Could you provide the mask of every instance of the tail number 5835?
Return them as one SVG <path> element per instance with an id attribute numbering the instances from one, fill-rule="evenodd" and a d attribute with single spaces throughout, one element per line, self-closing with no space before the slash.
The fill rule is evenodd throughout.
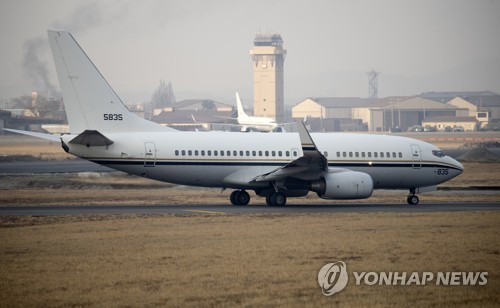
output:
<path id="1" fill-rule="evenodd" d="M 123 119 L 123 118 L 122 114 L 103 114 L 103 119 L 106 121 L 122 121 Z"/>

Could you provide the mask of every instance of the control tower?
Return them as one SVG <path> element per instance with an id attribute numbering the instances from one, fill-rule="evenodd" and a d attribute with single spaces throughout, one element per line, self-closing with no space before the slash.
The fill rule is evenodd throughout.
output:
<path id="1" fill-rule="evenodd" d="M 253 62 L 254 90 L 254 116 L 267 117 L 273 118 L 278 122 L 283 122 L 284 116 L 284 72 L 283 68 L 286 51 L 282 48 L 283 42 L 281 34 L 257 34 L 254 40 L 254 48 L 250 50 Z"/>

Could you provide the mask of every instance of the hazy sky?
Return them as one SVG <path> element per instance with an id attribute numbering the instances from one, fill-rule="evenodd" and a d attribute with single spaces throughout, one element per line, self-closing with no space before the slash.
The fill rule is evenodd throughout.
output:
<path id="1" fill-rule="evenodd" d="M 282 35 L 287 53 L 285 61 L 285 101 L 295 104 L 305 97 L 318 96 L 350 96 L 365 97 L 369 94 L 367 72 L 373 68 L 381 73 L 379 79 L 379 97 L 394 95 L 410 95 L 432 90 L 440 91 L 490 90 L 500 93 L 500 0 L 357 1 L 313 0 L 304 1 L 282 0 L 263 0 L 245 1 L 227 0 L 133 1 L 1 0 L 0 5 L 1 68 L 0 75 L 0 99 L 14 97 L 44 88 L 46 84 L 58 85 L 47 40 L 46 28 L 64 28 L 70 31 L 116 91 L 126 103 L 148 101 L 161 79 L 172 82 L 177 98 L 210 98 L 233 103 L 234 92 L 238 91 L 247 105 L 252 99 L 252 67 L 249 53 L 256 33 L 277 32 Z"/>

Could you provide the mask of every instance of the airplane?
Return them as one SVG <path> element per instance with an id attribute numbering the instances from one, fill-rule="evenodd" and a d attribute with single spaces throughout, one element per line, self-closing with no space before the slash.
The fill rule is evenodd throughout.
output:
<path id="1" fill-rule="evenodd" d="M 274 119 L 268 117 L 264 117 L 250 116 L 246 114 L 243 107 L 238 93 L 236 93 L 237 112 L 237 116 L 236 120 L 238 124 L 242 126 L 242 131 L 248 131 L 255 130 L 265 132 L 270 132 L 275 130 L 279 126 Z"/>
<path id="2" fill-rule="evenodd" d="M 59 136 L 8 129 L 10 131 L 53 140 L 60 140 L 65 151 L 81 158 L 128 173 L 156 180 L 185 185 L 234 189 L 229 198 L 232 205 L 247 205 L 250 201 L 249 191 L 254 190 L 257 196 L 266 197 L 266 203 L 271 206 L 285 206 L 288 198 L 304 196 L 313 191 L 321 198 L 345 200 L 370 198 L 374 189 L 406 189 L 410 191 L 406 201 L 413 206 L 419 203 L 418 193 L 435 190 L 437 185 L 460 175 L 464 169 L 459 162 L 447 156 L 437 146 L 418 140 L 396 136 L 341 133 L 324 133 L 310 134 L 303 122 L 297 122 L 298 133 L 262 134 L 251 134 L 239 132 L 181 132 L 143 119 L 129 112 L 123 103 L 69 32 L 64 30 L 49 30 L 48 35 L 70 127 L 70 134 Z"/>

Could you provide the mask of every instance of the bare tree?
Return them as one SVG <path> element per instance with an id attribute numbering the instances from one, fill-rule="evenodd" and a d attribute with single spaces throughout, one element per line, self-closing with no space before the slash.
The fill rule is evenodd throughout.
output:
<path id="1" fill-rule="evenodd" d="M 170 106 L 176 102 L 175 96 L 173 91 L 172 84 L 169 82 L 167 85 L 164 80 L 160 80 L 160 84 L 159 86 L 154 92 L 152 96 L 152 102 L 153 108 L 164 108 Z"/>

